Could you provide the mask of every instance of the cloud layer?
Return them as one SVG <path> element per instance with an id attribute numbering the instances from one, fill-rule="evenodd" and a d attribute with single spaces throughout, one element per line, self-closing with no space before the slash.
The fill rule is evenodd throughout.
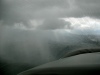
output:
<path id="1" fill-rule="evenodd" d="M 4 25 L 14 25 L 16 23 L 22 23 L 26 26 L 29 27 L 30 25 L 29 21 L 32 20 L 43 19 L 41 20 L 46 19 L 44 24 L 43 23 L 43 27 L 41 26 L 37 27 L 40 29 L 40 28 L 43 29 L 47 29 L 45 28 L 50 29 L 63 28 L 64 21 L 63 23 L 62 21 L 62 25 L 59 19 L 58 25 L 57 23 L 55 24 L 51 25 L 52 23 L 50 25 L 50 21 L 54 23 L 53 21 L 58 22 L 56 21 L 60 18 L 77 17 L 83 17 L 87 16 L 90 17 L 99 18 L 100 16 L 99 17 L 100 9 L 99 11 L 100 0 L 0 0 L 0 20 L 3 20 L 4 21 Z M 50 18 L 49 21 L 48 19 L 48 18 Z M 47 24 L 49 25 L 44 25 L 46 24 Z M 49 27 L 51 28 L 48 28 Z M 57 24 L 57 26 L 56 25 Z"/>
<path id="2" fill-rule="evenodd" d="M 41 29 L 46 30 L 44 29 L 49 30 L 62 29 L 66 28 L 65 27 L 65 26 L 69 28 L 70 28 L 70 22 L 67 22 L 63 20 L 55 19 L 46 19 L 43 23 L 43 24 L 38 26 L 37 29 Z"/>

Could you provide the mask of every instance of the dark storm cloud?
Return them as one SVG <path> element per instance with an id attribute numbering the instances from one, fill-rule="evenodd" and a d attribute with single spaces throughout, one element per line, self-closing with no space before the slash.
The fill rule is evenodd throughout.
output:
<path id="1" fill-rule="evenodd" d="M 83 16 L 88 16 L 98 18 L 100 18 L 100 9 L 99 11 L 100 7 L 100 0 L 77 0 L 76 4 L 76 6 L 77 4 L 80 9 L 80 14 L 81 12 Z"/>
<path id="2" fill-rule="evenodd" d="M 100 0 L 0 0 L 0 20 L 3 20 L 5 24 L 10 25 L 14 25 L 14 23 L 18 23 L 23 22 L 24 24 L 24 25 L 28 26 L 28 21 L 34 19 L 38 19 L 36 18 L 40 19 L 55 18 L 71 17 L 82 17 L 86 16 L 93 17 L 98 17 L 99 19 L 100 12 L 99 7 L 100 9 L 99 4 L 100 6 Z M 40 26 L 39 28 L 45 28 L 49 29 L 54 28 L 55 30 L 54 26 L 50 28 L 48 28 L 48 25 L 43 25 L 43 27 Z M 48 21 L 47 19 L 46 21 Z M 59 26 L 58 24 L 57 26 Z M 62 24 L 63 26 L 63 23 Z M 45 26 L 47 27 L 44 27 Z"/>
<path id="3" fill-rule="evenodd" d="M 60 19 L 46 19 L 43 24 L 38 26 L 37 29 L 41 29 L 45 30 L 43 29 L 49 30 L 60 29 L 64 29 L 66 25 L 67 28 L 71 28 L 70 25 L 71 25 L 70 22 L 66 22 Z"/>
<path id="4" fill-rule="evenodd" d="M 65 11 L 60 15 L 63 17 L 87 17 L 85 16 L 91 17 L 100 18 L 100 13 L 99 15 L 100 11 L 99 8 L 100 10 L 100 5 L 99 7 L 100 3 L 100 0 L 74 0 L 70 1 L 72 0 L 67 0 L 69 4 L 69 8 L 68 9 L 66 8 L 61 8 Z"/>
<path id="5" fill-rule="evenodd" d="M 52 14 L 54 17 L 53 12 L 57 11 L 55 10 L 56 6 L 57 8 L 62 6 L 64 2 L 65 3 L 67 1 L 63 0 L 5 0 L 1 2 L 1 6 L 0 11 L 1 9 L 2 13 L 0 13 L 0 19 L 5 21 L 7 23 L 5 24 L 10 24 L 18 22 L 23 22 L 26 24 L 28 23 L 25 23 L 27 21 L 31 19 L 38 18 L 42 18 L 40 17 L 45 18 L 47 16 L 51 16 L 49 15 L 48 14 L 52 13 Z M 48 13 L 47 15 L 45 14 L 45 16 L 41 16 L 45 13 Z M 40 14 L 42 15 L 39 15 Z"/>

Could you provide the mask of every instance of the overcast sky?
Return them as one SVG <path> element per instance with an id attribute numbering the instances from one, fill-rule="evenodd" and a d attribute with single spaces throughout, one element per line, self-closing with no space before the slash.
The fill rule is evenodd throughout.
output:
<path id="1" fill-rule="evenodd" d="M 6 25 L 18 27 L 18 26 L 21 27 L 35 29 L 49 30 L 62 29 L 74 29 L 72 28 L 78 25 L 72 25 L 72 21 L 71 21 L 65 20 L 67 21 L 60 19 L 62 18 L 66 18 L 68 19 L 73 18 L 77 20 L 77 17 L 79 20 L 79 18 L 83 19 L 82 18 L 87 22 L 91 20 L 92 17 L 93 21 L 97 22 L 97 20 L 95 20 L 100 18 L 100 0 L 0 0 L 0 23 L 1 21 L 3 26 Z M 88 17 L 88 19 L 87 19 L 83 17 Z M 77 22 L 76 20 L 74 23 Z M 85 27 L 90 27 L 88 26 L 87 26 Z"/>
<path id="2" fill-rule="evenodd" d="M 79 39 L 73 35 L 69 34 L 72 33 L 80 33 L 82 34 L 84 30 L 87 34 L 88 30 L 89 30 L 93 32 L 93 31 L 98 30 L 95 32 L 100 32 L 100 0 L 0 0 L 0 57 L 7 59 L 15 61 L 27 62 L 31 63 L 35 61 L 36 64 L 40 62 L 42 59 L 47 61 L 53 59 L 54 59 L 54 57 L 55 53 L 59 53 L 58 49 L 53 49 L 57 51 L 52 52 L 52 49 L 49 47 L 51 42 L 53 46 L 54 42 L 55 43 L 58 44 L 62 46 L 61 44 L 64 44 L 64 42 L 67 42 L 67 45 L 71 45 L 74 44 L 78 45 L 78 43 L 77 43 L 81 38 Z M 54 45 L 56 48 L 56 46 L 59 47 L 57 45 Z M 18 58 L 18 60 L 16 59 L 14 58 Z"/>

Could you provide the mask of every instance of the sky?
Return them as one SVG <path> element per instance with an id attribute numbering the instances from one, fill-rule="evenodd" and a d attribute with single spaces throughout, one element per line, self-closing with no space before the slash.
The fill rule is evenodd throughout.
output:
<path id="1" fill-rule="evenodd" d="M 15 61 L 18 61 L 11 57 L 14 56 L 14 52 L 19 54 L 15 54 L 15 57 L 17 57 L 19 61 L 23 62 L 32 61 L 31 57 L 37 58 L 38 59 L 40 58 L 44 60 L 50 60 L 53 58 L 54 58 L 47 45 L 48 41 L 56 41 L 57 43 L 65 42 L 65 38 L 68 41 L 65 37 L 65 36 L 73 33 L 77 34 L 78 33 L 82 34 L 87 32 L 90 33 L 96 31 L 94 32 L 99 33 L 100 31 L 100 0 L 0 0 L 0 56 L 6 59 L 7 59 Z M 12 46 L 10 47 L 14 47 L 14 51 L 10 51 L 13 53 L 9 53 L 5 46 L 9 45 L 11 44 L 15 44 L 17 46 Z M 37 56 L 34 55 L 39 55 L 39 57 Z M 70 39 L 70 38 L 71 37 L 67 38 Z M 26 58 L 26 59 L 24 58 L 25 56 Z"/>
<path id="2" fill-rule="evenodd" d="M 0 0 L 0 25 L 3 26 L 13 26 L 19 28 L 17 27 L 24 29 L 42 30 L 48 30 L 65 29 L 69 29 L 78 28 L 76 27 L 84 28 L 93 27 L 95 25 L 99 26 L 100 10 L 99 11 L 100 0 Z M 79 21 L 80 23 L 76 22 Z M 72 19 L 73 17 L 74 21 Z M 96 26 L 95 28 L 97 28 Z M 63 18 L 65 19 L 62 19 Z"/>

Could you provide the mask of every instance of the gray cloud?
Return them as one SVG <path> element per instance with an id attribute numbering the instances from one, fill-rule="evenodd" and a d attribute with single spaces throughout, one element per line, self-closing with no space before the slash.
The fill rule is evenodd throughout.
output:
<path id="1" fill-rule="evenodd" d="M 77 0 L 76 4 L 77 4 L 81 11 L 80 13 L 82 13 L 84 17 L 85 16 L 95 17 L 99 18 L 100 16 L 100 9 L 99 11 L 100 7 L 99 4 L 100 6 L 100 0 Z"/>
<path id="2" fill-rule="evenodd" d="M 53 12 L 57 11 L 55 10 L 56 6 L 57 8 L 63 5 L 64 2 L 65 4 L 66 0 L 16 0 L 18 1 L 14 0 L 5 0 L 1 2 L 1 9 L 0 9 L 2 12 L 0 15 L 0 19 L 5 21 L 7 24 L 11 24 L 17 22 L 23 22 L 26 24 L 28 23 L 25 23 L 27 21 L 31 19 L 38 18 L 42 18 L 40 17 L 44 18 L 48 16 L 51 16 L 49 15 L 48 14 L 53 13 L 52 14 L 54 17 L 54 13 L 51 12 Z M 45 13 L 45 15 L 43 17 L 42 15 Z M 47 16 L 46 14 L 47 12 L 48 13 Z"/>
<path id="3" fill-rule="evenodd" d="M 69 1 L 71 0 L 0 0 L 0 20 L 4 20 L 4 23 L 8 25 L 14 25 L 14 23 L 18 23 L 23 22 L 24 24 L 24 25 L 28 26 L 28 21 L 32 19 L 38 19 L 53 18 L 71 17 L 80 17 L 87 16 L 92 17 L 99 18 L 100 9 L 99 11 L 100 0 L 73 0 Z M 40 27 L 40 28 L 44 28 L 45 25 L 42 26 L 44 27 Z M 50 25 L 45 26 L 47 27 Z M 53 25 L 52 29 L 54 27 Z M 46 21 L 48 21 L 47 19 Z M 59 26 L 58 24 L 57 26 Z"/>
<path id="4" fill-rule="evenodd" d="M 60 29 L 64 29 L 66 25 L 67 28 L 71 28 L 70 25 L 71 25 L 70 22 L 66 22 L 60 19 L 46 19 L 43 24 L 38 26 L 37 29 L 41 29 L 45 30 L 43 29 L 49 30 Z"/>

